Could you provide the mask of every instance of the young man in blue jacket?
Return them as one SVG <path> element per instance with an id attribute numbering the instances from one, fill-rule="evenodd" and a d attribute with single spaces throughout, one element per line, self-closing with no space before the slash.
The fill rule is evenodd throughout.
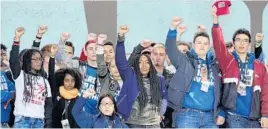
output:
<path id="1" fill-rule="evenodd" d="M 176 41 L 177 33 L 182 34 L 186 30 L 186 26 L 180 24 L 182 21 L 182 19 L 178 17 L 173 17 L 170 28 L 167 35 L 166 44 L 166 51 L 169 57 L 172 64 L 176 68 L 176 72 L 169 84 L 168 93 L 168 106 L 172 108 L 176 111 L 175 118 L 175 124 L 176 128 L 218 128 L 218 125 L 224 124 L 224 113 L 220 109 L 221 86 L 221 82 L 220 71 L 217 62 L 210 50 L 210 42 L 209 37 L 207 33 L 203 32 L 196 33 L 193 42 L 193 49 L 192 49 L 184 54 L 177 49 L 176 45 Z"/>
<path id="2" fill-rule="evenodd" d="M 8 124 L 10 116 L 11 110 L 11 106 L 10 102 L 15 96 L 15 87 L 13 82 L 9 80 L 6 74 L 6 70 L 8 70 L 8 60 L 7 53 L 6 49 L 7 49 L 5 45 L 1 44 L 1 86 L 0 84 L 1 90 L 1 128 L 7 128 L 9 127 Z"/>

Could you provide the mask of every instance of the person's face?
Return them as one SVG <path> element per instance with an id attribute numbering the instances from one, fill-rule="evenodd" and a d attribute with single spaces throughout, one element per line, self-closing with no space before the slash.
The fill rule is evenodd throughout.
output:
<path id="1" fill-rule="evenodd" d="M 232 53 L 234 51 L 234 47 L 232 46 L 233 47 L 228 47 L 227 49 L 229 53 Z"/>
<path id="2" fill-rule="evenodd" d="M 31 63 L 33 71 L 34 70 L 40 70 L 42 66 L 43 59 L 39 53 L 37 52 L 36 52 L 32 55 L 31 59 Z"/>
<path id="3" fill-rule="evenodd" d="M 157 48 L 153 48 L 151 56 L 153 63 L 155 66 L 164 66 L 165 56 L 166 58 L 166 53 L 165 48 L 159 47 Z"/>
<path id="4" fill-rule="evenodd" d="M 139 65 L 140 71 L 143 77 L 147 77 L 150 69 L 150 66 L 148 58 L 146 56 L 142 55 L 139 60 Z"/>
<path id="5" fill-rule="evenodd" d="M 110 61 L 114 60 L 115 56 L 115 54 L 113 46 L 109 45 L 105 45 L 104 48 L 104 61 L 107 63 L 112 62 Z"/>
<path id="6" fill-rule="evenodd" d="M 178 45 L 177 47 L 180 52 L 185 53 L 188 51 L 189 51 L 189 49 L 187 45 Z"/>
<path id="7" fill-rule="evenodd" d="M 247 53 L 248 50 L 250 46 L 249 37 L 247 35 L 243 34 L 239 34 L 237 35 L 236 35 L 234 43 L 234 48 L 236 51 L 237 52 L 241 54 Z"/>
<path id="8" fill-rule="evenodd" d="M 101 113 L 107 116 L 112 116 L 112 114 L 113 114 L 115 109 L 114 108 L 114 104 L 112 100 L 108 97 L 106 97 L 102 99 L 99 107 Z"/>
<path id="9" fill-rule="evenodd" d="M 73 48 L 70 46 L 65 45 L 65 53 L 67 54 L 68 58 L 68 59 L 72 59 L 74 54 L 73 52 Z"/>
<path id="10" fill-rule="evenodd" d="M 6 51 L 2 49 L 1 50 L 1 59 L 4 60 L 8 61 L 8 58 L 7 51 Z"/>
<path id="11" fill-rule="evenodd" d="M 208 40 L 208 38 L 203 36 L 198 36 L 200 37 L 197 37 L 193 45 L 193 48 L 198 56 L 206 56 L 206 55 L 208 52 L 210 48 L 209 38 Z"/>
<path id="12" fill-rule="evenodd" d="M 114 77 L 120 77 L 120 75 L 115 63 L 115 60 L 112 60 L 109 65 L 109 69 L 113 76 Z"/>
<path id="13" fill-rule="evenodd" d="M 92 43 L 88 44 L 86 49 L 86 53 L 85 53 L 88 59 L 88 60 L 92 61 L 96 61 L 96 50 L 97 48 L 96 43 Z"/>
<path id="14" fill-rule="evenodd" d="M 66 74 L 64 78 L 64 88 L 67 90 L 72 90 L 75 86 L 75 78 L 69 74 Z"/>
<path id="15" fill-rule="evenodd" d="M 1 71 L 3 71 L 7 69 L 8 69 L 8 63 L 9 65 L 8 60 L 7 52 L 6 51 L 1 49 Z"/>

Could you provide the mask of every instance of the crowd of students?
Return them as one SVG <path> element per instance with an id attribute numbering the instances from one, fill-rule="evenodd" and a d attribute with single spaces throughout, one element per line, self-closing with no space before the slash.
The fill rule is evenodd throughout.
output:
<path id="1" fill-rule="evenodd" d="M 213 7 L 211 11 L 213 20 L 212 37 L 207 34 L 205 25 L 198 25 L 192 43 L 180 40 L 187 28 L 183 23 L 183 19 L 179 17 L 172 18 L 165 44 L 153 42 L 149 40 L 143 40 L 136 46 L 127 60 L 125 49 L 125 37 L 130 29 L 125 25 L 120 26 L 118 33 L 117 43 L 109 42 L 107 35 L 90 33 L 87 41 L 84 45 L 79 58 L 74 56 L 75 49 L 73 43 L 69 41 L 70 33 L 63 32 L 58 44 L 46 44 L 40 51 L 40 46 L 43 35 L 47 32 L 48 26 L 39 26 L 32 48 L 20 50 L 21 43 L 20 39 L 26 30 L 21 26 L 15 30 L 14 41 L 10 53 L 10 58 L 8 59 L 6 46 L 1 43 L 1 128 L 116 128 L 217 128 L 221 127 L 238 128 L 268 128 L 268 69 L 262 49 L 263 34 L 257 33 L 254 42 L 249 31 L 245 29 L 239 29 L 234 33 L 232 42 L 225 42 L 218 18 L 216 14 L 217 9 Z M 255 53 L 249 53 L 251 43 L 255 43 Z"/>

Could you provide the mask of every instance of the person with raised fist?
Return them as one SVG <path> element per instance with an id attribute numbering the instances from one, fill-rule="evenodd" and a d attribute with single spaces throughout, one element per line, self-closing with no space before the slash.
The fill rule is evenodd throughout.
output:
<path id="1" fill-rule="evenodd" d="M 156 44 L 154 43 L 152 43 L 152 41 L 148 39 L 145 39 L 143 40 L 135 47 L 134 48 L 128 59 L 129 64 L 132 66 L 134 65 L 134 60 L 135 62 L 136 57 L 142 54 L 147 54 L 149 56 L 151 55 L 151 51 L 152 47 Z"/>
<path id="2" fill-rule="evenodd" d="M 48 82 L 45 72 L 43 69 L 43 58 L 40 51 L 34 49 L 30 49 L 26 51 L 23 55 L 22 65 L 20 64 L 19 57 L 20 39 L 26 30 L 22 27 L 16 28 L 14 41 L 10 55 L 10 66 L 13 76 L 15 83 L 16 94 L 15 103 L 15 107 L 14 111 L 15 119 L 14 128 L 38 128 L 51 127 L 52 118 L 52 110 L 53 106 L 50 85 Z"/>
<path id="3" fill-rule="evenodd" d="M 72 59 L 74 55 L 75 48 L 72 42 L 68 41 L 67 40 L 71 37 L 69 33 L 65 32 L 64 31 L 61 35 L 60 40 L 58 44 L 58 49 L 55 57 L 56 63 L 56 71 L 61 68 L 78 68 L 79 66 L 79 62 Z"/>
<path id="4" fill-rule="evenodd" d="M 178 39 L 184 31 L 186 31 L 187 27 L 180 25 L 182 22 L 182 18 L 178 17 L 174 17 L 171 22 L 170 28 L 167 35 L 166 44 L 166 51 L 169 57 L 172 64 L 177 69 L 175 74 L 169 84 L 168 93 L 168 106 L 175 110 L 175 128 L 218 128 L 218 125 L 224 124 L 224 112 L 220 110 L 221 86 L 221 78 L 219 77 L 220 71 L 218 68 L 217 61 L 213 55 L 209 51 L 210 47 L 210 43 L 209 36 L 206 32 L 202 32 L 196 33 L 193 39 L 193 48 L 189 52 L 183 53 L 177 49 L 176 44 L 176 39 Z"/>
<path id="5" fill-rule="evenodd" d="M 157 72 L 155 69 L 149 56 L 145 54 L 140 55 L 135 57 L 133 66 L 129 64 L 126 58 L 125 47 L 124 43 L 125 35 L 130 29 L 125 25 L 121 25 L 119 30 L 116 48 L 116 58 L 115 56 L 116 63 L 119 73 L 123 80 L 123 85 L 120 94 L 118 98 L 118 111 L 122 116 L 130 128 L 159 128 L 161 120 L 166 110 L 167 103 L 166 99 L 166 94 L 165 81 L 163 77 L 157 76 Z"/>
<path id="6" fill-rule="evenodd" d="M 216 13 L 218 9 L 213 5 L 211 12 L 213 20 L 212 35 L 213 41 L 213 45 L 217 59 L 218 59 L 220 68 L 222 72 L 223 84 L 223 92 L 221 102 L 221 104 L 226 113 L 226 122 L 229 128 L 268 128 L 268 76 L 265 67 L 259 60 L 255 59 L 255 55 L 247 52 L 251 45 L 251 35 L 249 31 L 245 29 L 239 29 L 235 31 L 232 38 L 234 46 L 234 53 L 229 53 L 226 48 L 224 43 L 223 33 L 219 23 L 218 17 Z"/>
<path id="7" fill-rule="evenodd" d="M 83 77 L 82 81 L 82 85 L 79 91 L 80 96 L 81 95 L 88 89 L 94 89 L 96 92 L 96 94 L 87 99 L 87 101 L 85 105 L 84 106 L 83 110 L 91 114 L 98 114 L 97 103 L 100 95 L 101 87 L 101 86 L 98 79 L 97 70 L 97 61 L 96 63 L 97 57 L 96 53 L 97 51 L 97 42 L 96 35 L 95 37 L 93 33 L 92 36 L 89 36 L 90 41 L 87 41 L 82 50 L 80 57 L 79 70 Z"/>
<path id="8" fill-rule="evenodd" d="M 7 47 L 3 44 L 1 44 L 1 65 L 0 69 L 1 75 L 0 85 L 1 91 L 1 123 L 0 127 L 3 128 L 9 128 L 9 124 L 12 118 L 11 117 L 13 113 L 11 112 L 13 107 L 13 105 L 12 105 L 15 98 L 15 88 L 14 83 L 12 78 L 11 76 L 11 80 L 8 76 L 9 72 L 9 65 L 7 53 Z"/>
<path id="9" fill-rule="evenodd" d="M 113 44 L 112 42 L 105 42 L 107 36 L 104 36 L 104 34 L 100 34 L 98 37 L 97 46 L 97 52 L 96 50 L 97 58 L 97 70 L 98 78 L 102 87 L 101 88 L 101 95 L 104 94 L 110 94 L 114 96 L 116 102 L 117 100 L 117 99 L 121 90 L 123 82 L 120 76 L 117 68 L 115 64 L 114 54 L 111 54 L 112 52 L 110 51 L 114 51 Z M 106 56 L 106 61 L 105 59 Z"/>
<path id="10" fill-rule="evenodd" d="M 255 37 L 255 58 L 258 59 L 263 63 L 265 63 L 264 60 L 265 62 L 265 58 L 262 48 L 262 43 L 264 36 L 262 33 L 257 33 Z"/>
<path id="11" fill-rule="evenodd" d="M 48 26 L 44 25 L 40 25 L 38 28 L 35 40 L 34 40 L 32 45 L 32 49 L 37 49 L 38 51 L 40 46 L 41 40 L 43 36 L 47 31 L 48 30 Z"/>
<path id="12" fill-rule="evenodd" d="M 121 116 L 117 113 L 117 104 L 113 96 L 113 95 L 108 94 L 104 94 L 100 96 L 97 107 L 100 112 L 99 114 L 95 115 L 96 114 L 91 114 L 82 110 L 83 106 L 86 102 L 87 98 L 89 98 L 95 95 L 96 93 L 94 89 L 88 89 L 88 90 L 84 92 L 82 96 L 78 98 L 72 110 L 72 114 L 74 118 L 78 125 L 82 128 L 128 128 L 128 126 L 121 120 Z"/>

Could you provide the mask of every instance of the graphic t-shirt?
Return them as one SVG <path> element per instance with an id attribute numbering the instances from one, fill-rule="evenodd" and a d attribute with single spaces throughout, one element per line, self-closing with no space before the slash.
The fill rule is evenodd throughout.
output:
<path id="1" fill-rule="evenodd" d="M 15 80 L 16 94 L 15 105 L 14 114 L 15 116 L 19 115 L 27 117 L 38 118 L 44 118 L 45 107 L 45 103 L 46 97 L 51 97 L 51 89 L 47 79 L 44 78 L 40 76 L 33 75 L 27 74 L 22 71 L 21 70 L 19 77 Z M 29 85 L 29 83 L 23 81 L 26 81 L 26 78 L 31 80 L 32 84 L 32 86 Z M 24 92 L 25 89 L 28 92 Z"/>
<path id="2" fill-rule="evenodd" d="M 86 91 L 89 89 L 94 89 L 96 90 L 96 94 L 88 99 L 86 102 L 85 106 L 84 106 L 83 110 L 91 114 L 98 114 L 97 105 L 98 100 L 99 98 L 101 87 L 99 81 L 97 79 L 97 69 L 91 66 L 87 65 L 86 65 L 84 69 L 80 69 L 82 73 L 84 73 L 82 84 L 82 86 L 80 90 L 80 95 L 81 95 Z"/>

